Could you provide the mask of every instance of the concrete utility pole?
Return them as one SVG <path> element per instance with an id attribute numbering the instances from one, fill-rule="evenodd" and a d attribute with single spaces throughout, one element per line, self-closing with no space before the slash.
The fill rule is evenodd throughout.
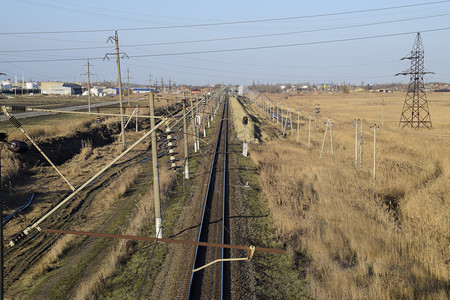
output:
<path id="1" fill-rule="evenodd" d="M 332 123 L 330 117 L 329 120 L 330 134 L 330 138 L 331 148 L 332 156 L 334 159 L 334 148 L 333 143 L 332 128 Z"/>
<path id="2" fill-rule="evenodd" d="M 197 139 L 196 135 L 197 133 L 196 126 L 196 122 L 195 118 L 196 118 L 195 114 L 193 98 L 191 93 L 190 99 L 191 107 L 191 116 L 192 128 L 194 139 L 194 151 L 197 152 L 198 152 L 199 149 L 197 149 Z"/>
<path id="3" fill-rule="evenodd" d="M 124 115 L 123 106 L 123 97 L 122 88 L 121 75 L 120 62 L 119 43 L 117 31 L 115 31 L 115 36 L 110 36 L 107 41 L 115 42 L 116 50 L 115 54 L 116 56 L 116 60 L 118 72 L 119 100 L 120 108 L 121 130 L 121 134 L 123 147 L 127 146 L 126 145 L 125 133 L 124 118 L 123 113 Z M 105 57 L 109 57 L 107 53 Z"/>
<path id="4" fill-rule="evenodd" d="M 203 102 L 203 106 L 202 121 L 203 133 L 203 137 L 206 138 L 206 127 L 205 116 L 206 102 L 206 98 L 202 100 Z"/>
<path id="5" fill-rule="evenodd" d="M 115 33 L 116 54 L 116 58 L 118 73 L 118 79 L 119 97 L 121 121 L 121 130 L 122 142 L 124 146 L 126 145 L 125 130 L 124 126 L 123 107 L 123 101 L 122 86 L 121 77 L 120 60 L 119 47 L 119 43 L 117 31 Z"/>
<path id="6" fill-rule="evenodd" d="M 127 99 L 128 105 L 130 105 L 130 101 L 129 97 L 130 91 L 130 82 L 129 84 L 130 79 L 129 68 L 127 68 Z"/>
<path id="7" fill-rule="evenodd" d="M 355 118 L 355 125 L 354 123 L 355 131 L 355 146 L 354 159 L 355 167 L 357 167 L 358 163 L 358 147 L 357 143 L 358 139 L 358 124 L 359 118 L 357 121 Z"/>
<path id="8" fill-rule="evenodd" d="M 87 67 L 88 84 L 88 111 L 90 114 L 91 110 L 91 97 L 90 80 L 90 74 L 91 76 L 90 69 L 90 63 L 88 58 Z"/>
<path id="9" fill-rule="evenodd" d="M 138 132 L 138 128 L 139 126 L 138 124 L 139 120 L 138 122 L 139 118 L 138 116 L 139 114 L 139 109 L 137 104 L 136 107 L 136 124 L 135 128 L 137 133 Z"/>
<path id="10" fill-rule="evenodd" d="M 311 146 L 311 125 L 312 115 L 308 115 L 309 121 L 308 136 L 308 147 L 310 150 Z"/>
<path id="11" fill-rule="evenodd" d="M 154 194 L 155 216 L 155 224 L 156 238 L 163 238 L 163 232 L 161 214 L 160 198 L 159 175 L 159 168 L 157 158 L 156 133 L 155 130 L 151 135 L 152 162 L 153 164 L 153 184 Z M 154 99 L 154 95 L 151 91 L 149 94 L 149 100 L 151 129 L 155 128 Z"/>
<path id="12" fill-rule="evenodd" d="M 376 181 L 376 137 L 377 125 L 375 124 L 373 125 L 374 135 L 374 143 L 373 166 L 373 178 L 374 184 Z"/>
<path id="13" fill-rule="evenodd" d="M 279 104 L 277 101 L 277 107 L 276 111 L 277 119 L 277 128 L 279 124 Z"/>
<path id="14" fill-rule="evenodd" d="M 185 172 L 184 170 L 185 175 L 185 179 L 189 179 L 189 162 L 188 147 L 188 143 L 187 124 L 186 103 L 187 99 L 183 99 L 183 126 L 184 144 L 185 160 L 184 158 L 185 164 Z"/>
<path id="15" fill-rule="evenodd" d="M 361 118 L 360 125 L 360 165 L 362 165 L 363 151 L 363 121 Z"/>

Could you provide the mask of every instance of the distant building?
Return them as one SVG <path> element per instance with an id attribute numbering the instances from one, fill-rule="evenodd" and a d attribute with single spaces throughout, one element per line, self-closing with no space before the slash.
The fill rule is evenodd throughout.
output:
<path id="1" fill-rule="evenodd" d="M 102 96 L 103 92 L 103 88 L 97 87 L 99 86 L 95 86 L 89 90 L 91 90 L 91 95 L 96 96 Z"/>
<path id="2" fill-rule="evenodd" d="M 63 83 L 59 82 L 41 82 L 40 87 L 41 85 L 41 93 L 44 94 L 52 94 L 52 89 L 55 87 L 59 87 L 63 86 Z"/>
<path id="3" fill-rule="evenodd" d="M 81 94 L 82 92 L 82 87 L 80 84 L 72 83 L 50 82 L 41 82 L 41 93 L 43 94 L 54 95 L 74 95 Z"/>
<path id="4" fill-rule="evenodd" d="M 26 85 L 26 89 L 29 90 L 37 90 L 39 87 L 38 83 L 32 82 L 27 82 Z"/>
<path id="5" fill-rule="evenodd" d="M 5 92 L 11 91 L 12 89 L 12 84 L 10 79 L 6 80 L 8 81 L 0 81 L 0 91 Z"/>
<path id="6" fill-rule="evenodd" d="M 153 89 L 147 88 L 133 88 L 133 93 L 147 93 L 151 92 L 156 93 L 157 91 L 158 90 L 151 88 Z"/>
<path id="7" fill-rule="evenodd" d="M 63 95 L 67 96 L 72 95 L 72 91 L 71 87 L 57 86 L 51 89 L 44 92 L 45 91 L 41 92 L 44 94 L 59 95 Z"/>
<path id="8" fill-rule="evenodd" d="M 245 87 L 241 85 L 240 85 L 238 89 L 238 94 L 239 96 L 243 96 L 245 92 Z"/>
<path id="9" fill-rule="evenodd" d="M 102 94 L 103 93 L 107 95 L 117 95 L 118 93 L 118 89 L 114 88 L 106 88 L 102 90 Z"/>

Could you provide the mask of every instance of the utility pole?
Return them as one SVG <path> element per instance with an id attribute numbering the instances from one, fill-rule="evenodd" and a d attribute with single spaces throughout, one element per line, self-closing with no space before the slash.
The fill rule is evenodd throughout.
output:
<path id="1" fill-rule="evenodd" d="M 334 148 L 333 143 L 332 128 L 332 123 L 330 118 L 328 120 L 329 122 L 330 132 L 330 136 L 331 148 L 332 156 L 334 159 Z"/>
<path id="2" fill-rule="evenodd" d="M 359 118 L 357 121 L 355 118 L 355 125 L 354 123 L 355 131 L 355 148 L 354 159 L 355 167 L 357 167 L 358 163 L 358 147 L 357 143 L 358 139 L 358 124 Z"/>
<path id="3" fill-rule="evenodd" d="M 113 43 L 115 42 L 116 49 L 115 53 L 107 53 L 104 57 L 109 59 L 108 55 L 114 55 L 116 56 L 116 60 L 118 73 L 119 99 L 120 108 L 121 130 L 121 134 L 123 147 L 127 146 L 126 145 L 125 132 L 124 122 L 124 118 L 123 113 L 124 115 L 123 106 L 123 99 L 122 86 L 121 77 L 120 60 L 119 45 L 119 41 L 117 31 L 115 31 L 115 36 L 110 36 L 107 41 L 108 43 L 109 41 Z M 124 52 L 123 54 L 128 57 Z"/>
<path id="4" fill-rule="evenodd" d="M 361 118 L 360 123 L 360 165 L 362 165 L 363 153 L 363 121 Z"/>
<path id="5" fill-rule="evenodd" d="M 0 274 L 0 289 L 1 287 L 0 296 L 0 300 L 4 300 L 4 255 L 3 234 L 3 198 L 1 194 L 1 187 L 0 190 L 0 248 L 0 269 L 1 267 Z M 0 160 L 0 183 L 1 181 L 1 158 Z M 5 137 L 5 141 L 6 139 L 6 134 L 2 133 L 0 133 L 1 135 Z"/>
<path id="6" fill-rule="evenodd" d="M 373 178 L 374 184 L 376 181 L 376 137 L 377 125 L 375 124 L 373 125 L 374 135 L 374 146 L 373 163 Z"/>
<path id="7" fill-rule="evenodd" d="M 138 118 L 139 112 L 139 108 L 137 104 L 136 107 L 136 126 L 135 128 L 137 133 L 138 131 L 139 123 L 138 119 L 139 121 L 139 116 Z"/>
<path id="8" fill-rule="evenodd" d="M 127 66 L 127 101 L 129 106 L 130 104 L 129 96 L 130 92 L 130 82 L 129 84 L 130 77 L 129 73 L 129 69 Z"/>
<path id="9" fill-rule="evenodd" d="M 190 96 L 191 110 L 191 116 L 192 128 L 194 140 L 194 151 L 196 152 L 200 149 L 197 149 L 197 145 L 196 128 L 196 122 L 195 118 L 196 118 L 194 110 L 194 104 L 192 94 L 192 92 Z"/>
<path id="10" fill-rule="evenodd" d="M 205 116 L 206 102 L 206 98 L 202 100 L 203 102 L 203 106 L 202 121 L 203 133 L 203 137 L 206 138 L 206 127 Z"/>
<path id="11" fill-rule="evenodd" d="M 91 98 L 90 83 L 90 67 L 89 58 L 88 61 L 87 65 L 88 69 L 88 73 L 87 71 L 88 79 L 88 111 L 90 114 L 91 110 L 91 100 L 90 96 Z"/>
<path id="12" fill-rule="evenodd" d="M 333 158 L 334 158 L 334 151 L 332 135 L 332 125 L 331 120 L 332 119 L 328 118 L 327 123 L 325 125 L 325 131 L 323 140 L 322 147 L 320 155 L 320 159 L 322 156 L 326 139 L 326 133 L 327 135 L 328 126 L 330 129 L 330 134 L 331 150 Z"/>
<path id="13" fill-rule="evenodd" d="M 277 115 L 277 128 L 279 124 L 279 102 L 277 102 L 276 117 Z"/>
<path id="14" fill-rule="evenodd" d="M 163 232 L 161 214 L 160 196 L 159 177 L 159 169 L 157 157 L 156 132 L 154 131 L 151 135 L 152 162 L 153 164 L 153 186 L 154 194 L 155 216 L 155 224 L 156 238 L 163 238 Z M 149 94 L 149 102 L 150 114 L 151 130 L 155 127 L 154 100 L 154 95 L 151 91 Z"/>
<path id="15" fill-rule="evenodd" d="M 183 99 L 183 128 L 184 134 L 183 132 L 184 138 L 184 144 L 185 160 L 184 158 L 185 164 L 185 179 L 189 179 L 189 162 L 188 147 L 188 143 L 187 124 L 186 103 L 187 99 Z"/>
<path id="16" fill-rule="evenodd" d="M 308 115 L 309 121 L 308 136 L 308 147 L 310 150 L 311 146 L 311 125 L 312 115 L 310 114 Z"/>
<path id="17" fill-rule="evenodd" d="M 87 73 L 80 75 L 87 75 L 88 79 L 88 111 L 90 114 L 91 110 L 91 96 L 90 79 L 90 74 L 91 76 L 90 67 L 91 66 L 88 58 L 87 65 L 84 66 L 87 66 Z M 94 75 L 93 73 L 92 75 Z"/>

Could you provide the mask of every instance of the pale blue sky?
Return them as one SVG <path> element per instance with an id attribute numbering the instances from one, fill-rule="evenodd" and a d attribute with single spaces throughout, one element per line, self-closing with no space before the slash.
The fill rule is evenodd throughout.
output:
<path id="1" fill-rule="evenodd" d="M 399 61 L 411 51 L 415 36 L 414 32 L 421 31 L 425 52 L 425 67 L 437 74 L 425 76 L 427 81 L 450 82 L 450 29 L 425 32 L 436 29 L 450 28 L 450 1 L 366 1 L 142 1 L 110 1 L 16 0 L 2 3 L 2 16 L 0 20 L 0 72 L 6 73 L 8 78 L 23 77 L 37 81 L 54 80 L 64 81 L 85 80 L 87 58 L 91 58 L 93 80 L 117 80 L 114 58 L 110 61 L 102 60 L 105 54 L 113 50 L 113 44 L 106 44 L 106 39 L 118 29 L 121 48 L 131 58 L 122 60 L 122 79 L 126 82 L 128 68 L 132 83 L 147 83 L 150 72 L 153 79 L 189 84 L 211 84 L 215 83 L 250 84 L 256 82 L 326 83 L 335 82 L 369 83 L 408 82 L 409 78 L 393 76 L 409 67 L 409 61 Z M 247 21 L 280 18 L 292 19 L 219 25 L 150 29 L 156 27 Z M 332 41 L 405 33 L 412 34 L 337 42 Z M 49 31 L 89 31 L 74 33 L 43 33 Z M 421 4 L 425 5 L 379 10 L 374 9 Z M 191 54 L 179 53 L 226 50 L 222 52 Z M 234 51 L 230 49 L 267 47 L 262 49 Z M 225 39 L 220 41 L 198 42 L 198 40 Z M 141 30 L 123 30 L 134 28 L 148 28 Z M 354 12 L 362 10 L 373 10 L 369 12 Z M 174 54 L 168 56 L 147 56 Z"/>

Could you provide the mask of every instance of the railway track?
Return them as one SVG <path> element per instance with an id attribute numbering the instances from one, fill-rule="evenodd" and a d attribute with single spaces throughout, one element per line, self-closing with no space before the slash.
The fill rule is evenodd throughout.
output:
<path id="1" fill-rule="evenodd" d="M 49 217 L 44 226 L 65 229 L 73 228 L 73 224 L 82 223 L 86 217 L 93 201 L 101 190 L 105 187 L 116 177 L 118 173 L 128 168 L 132 168 L 139 164 L 151 165 L 151 163 L 145 163 L 148 159 L 148 151 L 139 151 L 135 152 L 131 152 L 130 155 L 114 165 L 84 190 L 77 195 L 72 201 L 68 203 L 57 213 Z M 43 234 L 37 231 L 33 231 L 30 235 L 26 236 L 20 244 L 13 247 L 5 247 L 5 265 L 4 269 L 5 275 L 5 283 L 8 285 L 13 283 L 17 280 L 30 268 L 41 259 L 42 255 L 46 253 L 56 242 L 60 236 L 49 234 Z M 99 230 L 108 225 L 113 218 L 112 217 L 101 224 Z M 179 113 L 180 109 L 178 108 L 173 112 L 175 115 Z M 151 168 L 144 166 L 148 171 L 151 177 Z"/>
<path id="2" fill-rule="evenodd" d="M 204 242 L 230 244 L 229 224 L 228 161 L 228 115 L 229 111 L 228 106 L 228 98 L 225 97 L 222 114 L 209 174 L 209 178 L 202 206 L 202 218 L 197 241 Z M 219 259 L 229 258 L 230 254 L 229 249 L 225 249 L 200 246 L 196 246 L 192 267 L 192 272 L 187 297 L 189 299 L 208 299 L 215 298 L 228 299 L 231 297 L 230 262 L 225 262 L 217 263 L 203 269 L 197 271 L 193 271 L 209 262 Z"/>

